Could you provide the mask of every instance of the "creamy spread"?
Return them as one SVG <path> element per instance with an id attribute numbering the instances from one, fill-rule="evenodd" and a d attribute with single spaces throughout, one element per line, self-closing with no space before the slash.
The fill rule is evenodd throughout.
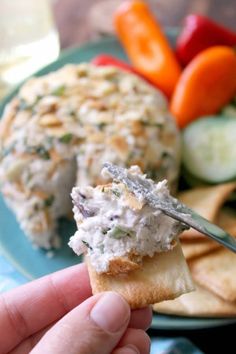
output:
<path id="1" fill-rule="evenodd" d="M 144 256 L 152 256 L 157 252 L 167 251 L 173 248 L 175 244 L 174 240 L 179 233 L 183 230 L 183 225 L 179 222 L 165 215 L 159 210 L 154 209 L 143 200 L 138 200 L 127 188 L 124 184 L 113 182 L 104 186 L 90 187 L 75 187 L 72 191 L 72 197 L 74 205 L 74 216 L 77 223 L 78 229 L 74 236 L 71 237 L 69 244 L 77 254 L 88 253 L 92 265 L 98 273 L 109 272 L 109 262 L 118 257 L 122 257 L 131 254 L 138 255 L 141 261 Z M 167 180 L 155 184 L 155 193 L 158 198 L 162 199 L 168 197 L 169 193 L 167 186 Z M 134 177 L 141 174 L 140 169 L 132 167 L 129 171 L 132 171 Z"/>

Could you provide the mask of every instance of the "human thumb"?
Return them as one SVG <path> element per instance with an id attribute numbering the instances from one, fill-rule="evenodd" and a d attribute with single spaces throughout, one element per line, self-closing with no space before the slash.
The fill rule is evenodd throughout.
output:
<path id="1" fill-rule="evenodd" d="M 120 340 L 126 329 L 130 319 L 130 309 L 128 304 L 119 294 L 112 292 L 105 292 L 89 298 L 84 302 L 75 308 L 65 316 L 46 333 L 31 352 L 31 354 L 40 354 L 44 353 L 51 354 L 110 354 Z"/>

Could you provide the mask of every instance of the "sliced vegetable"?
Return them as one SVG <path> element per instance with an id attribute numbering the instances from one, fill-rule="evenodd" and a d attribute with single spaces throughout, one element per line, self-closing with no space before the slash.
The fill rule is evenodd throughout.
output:
<path id="1" fill-rule="evenodd" d="M 197 54 L 206 49 L 212 46 L 221 45 L 232 46 L 236 46 L 236 33 L 220 25 L 206 17 L 199 15 L 191 14 L 185 18 L 183 27 L 181 33 L 177 39 L 176 52 L 178 58 L 183 65 L 187 65 Z"/>
<path id="2" fill-rule="evenodd" d="M 218 183 L 236 179 L 236 146 L 235 142 L 236 132 L 236 119 L 231 117 L 209 116 L 196 121 L 187 127 L 183 132 L 183 149 L 182 153 L 183 159 L 183 165 L 190 174 L 204 181 L 212 183 Z"/>
<path id="3" fill-rule="evenodd" d="M 148 79 L 137 70 L 127 63 L 110 55 L 105 54 L 101 54 L 92 59 L 91 63 L 97 66 L 114 66 L 124 71 L 132 73 L 138 76 L 152 84 Z"/>
<path id="4" fill-rule="evenodd" d="M 236 55 L 233 49 L 225 46 L 218 46 L 209 48 L 197 55 L 185 69 L 182 74 L 175 89 L 170 105 L 170 109 L 172 113 L 176 118 L 179 127 L 183 128 L 192 121 L 204 115 L 212 114 L 216 113 L 235 96 L 236 88 Z"/>
<path id="5" fill-rule="evenodd" d="M 181 69 L 169 44 L 159 25 L 151 13 L 147 5 L 143 2 L 138 0 L 123 2 L 115 12 L 114 17 L 114 23 L 116 31 L 131 61 L 135 68 L 155 85 L 159 88 L 170 98 L 180 75 Z"/>
<path id="6" fill-rule="evenodd" d="M 97 66 L 114 66 L 119 68 L 122 70 L 133 73 L 139 75 L 141 74 L 131 66 L 125 62 L 110 55 L 104 54 L 100 54 L 92 59 L 91 63 Z"/>

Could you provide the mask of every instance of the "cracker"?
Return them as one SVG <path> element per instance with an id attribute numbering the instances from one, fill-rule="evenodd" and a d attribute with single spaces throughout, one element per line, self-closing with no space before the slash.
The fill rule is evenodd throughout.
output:
<path id="1" fill-rule="evenodd" d="M 130 305 L 132 309 L 139 308 L 165 300 L 173 299 L 184 293 L 192 291 L 194 288 L 190 274 L 179 243 L 170 251 L 158 253 L 153 257 L 144 257 L 142 267 L 127 274 L 118 275 L 114 276 L 106 274 L 97 274 L 89 262 L 89 257 L 86 257 L 93 294 L 105 291 L 115 291 L 121 294 L 127 301 Z"/>
<path id="2" fill-rule="evenodd" d="M 211 241 L 205 241 L 197 240 L 193 242 L 181 242 L 181 244 L 184 256 L 185 256 L 186 260 L 191 260 L 197 257 L 199 257 L 209 253 L 210 252 L 217 249 L 221 247 L 218 243 Z"/>
<path id="3" fill-rule="evenodd" d="M 196 282 L 214 293 L 223 299 L 230 302 L 236 302 L 236 255 L 232 252 L 226 249 L 220 249 L 220 250 L 213 252 L 208 255 L 204 257 L 193 260 L 190 264 L 190 268 L 192 273 L 193 278 Z"/>
<path id="4" fill-rule="evenodd" d="M 219 213 L 217 217 L 217 224 L 228 232 L 233 236 L 236 237 L 236 211 L 231 208 L 223 208 Z"/>
<path id="5" fill-rule="evenodd" d="M 117 257 L 109 261 L 109 274 L 114 275 L 122 273 L 127 273 L 134 270 L 139 269 L 141 266 L 140 261 L 140 257 L 135 258 L 135 255 L 134 257 L 127 255 L 128 256 L 121 257 Z"/>
<path id="6" fill-rule="evenodd" d="M 154 311 L 162 313 L 179 315 L 182 316 L 221 317 L 223 316 L 228 317 L 236 315 L 236 304 L 227 302 L 212 293 L 201 287 L 196 285 L 196 291 L 189 293 L 190 294 L 185 294 L 174 300 L 165 301 L 160 303 L 153 306 Z"/>
<path id="7" fill-rule="evenodd" d="M 220 209 L 231 193 L 236 187 L 236 182 L 209 187 L 202 187 L 196 188 L 183 192 L 178 195 L 178 199 L 185 204 L 191 208 L 203 217 L 212 222 L 215 223 Z M 204 237 L 201 233 L 192 229 L 187 230 L 180 235 L 181 239 L 200 239 Z"/>

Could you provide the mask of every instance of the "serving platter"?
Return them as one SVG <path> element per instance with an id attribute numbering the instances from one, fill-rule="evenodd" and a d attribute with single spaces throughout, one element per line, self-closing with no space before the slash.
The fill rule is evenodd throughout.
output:
<path id="1" fill-rule="evenodd" d="M 62 239 L 62 248 L 49 253 L 39 249 L 33 248 L 21 230 L 13 214 L 7 207 L 0 195 L 0 251 L 5 257 L 17 270 L 29 280 L 35 279 L 39 277 L 75 264 L 82 261 L 71 250 L 67 245 L 69 237 L 74 233 L 75 227 L 74 222 L 63 219 L 60 221 L 59 233 Z M 70 63 L 75 64 L 89 60 L 98 54 L 103 53 L 111 54 L 122 59 L 127 59 L 125 54 L 118 41 L 114 38 L 107 38 L 95 42 L 86 44 L 79 48 L 75 48 L 67 51 L 62 54 L 59 59 L 36 73 L 35 76 L 40 76 L 56 70 L 65 65 Z M 191 318 L 185 317 L 154 314 L 152 325 L 152 329 L 175 330 L 182 330 L 186 329 L 190 330 L 211 328 L 236 323 L 236 319 L 228 318 Z M 0 116 L 1 116 L 5 106 L 17 92 L 17 88 L 7 96 L 2 102 L 0 106 Z M 175 39 L 175 31 L 168 31 L 169 40 L 173 43 Z"/>

